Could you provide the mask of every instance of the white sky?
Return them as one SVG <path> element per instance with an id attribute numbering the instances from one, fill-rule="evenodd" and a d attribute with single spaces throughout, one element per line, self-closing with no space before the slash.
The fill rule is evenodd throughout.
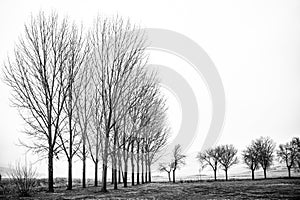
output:
<path id="1" fill-rule="evenodd" d="M 209 1 L 160 1 L 156 0 L 148 1 L 65 1 L 23 1 L 1 0 L 0 5 L 0 59 L 1 67 L 7 56 L 11 52 L 18 37 L 23 31 L 23 24 L 29 20 L 31 12 L 36 13 L 41 9 L 47 11 L 55 10 L 61 15 L 67 15 L 71 18 L 88 26 L 97 14 L 110 15 L 118 14 L 124 17 L 128 17 L 135 23 L 148 28 L 162 28 L 172 30 L 185 35 L 193 40 L 203 48 L 214 62 L 218 70 L 224 85 L 226 98 L 226 118 L 219 144 L 232 143 L 241 150 L 254 139 L 260 136 L 271 136 L 277 144 L 288 141 L 294 136 L 300 136 L 300 12 L 300 1 L 291 1 L 285 0 L 279 1 L 271 0 L 267 1 L 257 0 L 242 1 L 238 0 L 234 1 L 215 0 Z M 18 138 L 22 138 L 22 127 L 23 123 L 15 109 L 9 106 L 9 89 L 4 83 L 0 82 L 0 166 L 6 166 L 21 158 L 24 150 L 17 146 Z M 197 97 L 201 122 L 199 126 L 199 134 L 188 152 L 192 156 L 188 160 L 191 164 L 182 169 L 181 173 L 194 174 L 198 172 L 193 156 L 201 148 L 202 140 L 209 126 L 211 114 L 211 104 L 208 93 L 201 78 L 195 78 L 189 70 L 180 73 L 193 84 L 192 88 L 200 91 Z M 180 121 L 180 106 L 170 92 L 165 92 L 170 99 L 170 120 L 176 133 L 176 126 Z M 171 56 L 160 55 L 156 51 L 150 61 L 157 64 L 180 65 L 186 64 Z M 55 172 L 57 176 L 66 176 L 67 172 L 64 167 L 58 166 Z M 80 177 L 80 162 L 77 162 L 77 170 L 75 176 Z M 46 161 L 40 165 L 46 166 Z M 93 169 L 88 173 L 93 175 Z"/>

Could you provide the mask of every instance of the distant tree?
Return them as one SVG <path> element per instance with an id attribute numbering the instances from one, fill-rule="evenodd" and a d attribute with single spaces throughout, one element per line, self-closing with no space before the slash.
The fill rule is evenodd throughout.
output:
<path id="1" fill-rule="evenodd" d="M 173 174 L 173 183 L 175 183 L 175 173 L 176 169 L 181 168 L 179 167 L 185 165 L 185 161 L 186 155 L 185 156 L 182 152 L 182 149 L 180 144 L 178 144 L 174 147 L 173 154 L 173 160 L 172 164 Z"/>
<path id="2" fill-rule="evenodd" d="M 257 169 L 259 169 L 258 155 L 255 149 L 254 142 L 252 142 L 252 144 L 245 149 L 242 154 L 244 163 L 246 164 L 251 171 L 252 173 L 252 180 L 254 180 L 255 179 L 254 172 Z"/>
<path id="3" fill-rule="evenodd" d="M 280 162 L 284 162 L 286 164 L 288 171 L 288 176 L 290 179 L 291 175 L 291 169 L 294 165 L 295 167 L 297 157 L 298 149 L 297 145 L 292 141 L 285 144 L 280 144 L 279 146 L 279 150 L 277 150 L 277 156 L 279 157 L 280 161 Z"/>
<path id="4" fill-rule="evenodd" d="M 300 141 L 299 137 L 294 137 L 292 140 L 292 145 L 295 146 L 296 150 L 297 149 L 296 161 L 295 160 L 298 170 L 300 170 Z"/>
<path id="5" fill-rule="evenodd" d="M 170 174 L 172 170 L 172 163 L 164 164 L 165 163 L 160 163 L 159 166 L 159 171 L 163 172 L 167 172 L 168 174 L 168 178 L 169 182 L 171 182 L 171 178 Z"/>
<path id="6" fill-rule="evenodd" d="M 148 130 L 146 130 L 145 144 L 146 168 L 146 172 L 148 168 L 148 181 L 151 182 L 151 165 L 157 161 L 160 158 L 161 152 L 165 146 L 166 145 L 170 130 L 166 124 L 166 115 L 165 111 L 166 109 L 165 105 L 165 101 L 162 97 L 162 99 L 157 99 L 157 100 L 152 107 L 152 118 L 149 123 Z M 176 166 L 181 167 L 179 166 L 184 165 L 184 160 L 185 156 L 181 152 L 181 148 L 179 148 L 176 153 L 178 155 L 174 156 L 174 164 L 176 160 Z"/>
<path id="7" fill-rule="evenodd" d="M 206 160 L 201 159 L 200 153 L 201 154 L 200 152 L 199 155 L 198 153 L 196 157 L 200 165 L 199 168 L 199 177 L 201 181 L 201 173 L 208 164 L 208 163 L 204 161 Z"/>
<path id="8" fill-rule="evenodd" d="M 264 177 L 265 179 L 267 178 L 267 174 L 266 173 L 268 168 L 272 165 L 274 156 L 275 142 L 274 144 L 273 140 L 268 137 L 260 137 L 260 138 L 255 140 L 254 145 L 255 143 L 255 149 L 258 155 L 258 161 L 260 165 L 263 169 L 264 173 Z"/>
<path id="9" fill-rule="evenodd" d="M 214 180 L 217 180 L 216 172 L 217 172 L 219 161 L 219 153 L 216 148 L 210 148 L 203 152 L 199 152 L 197 156 L 197 157 L 199 161 L 203 161 L 207 163 L 207 164 L 211 166 L 214 172 Z"/>
<path id="10" fill-rule="evenodd" d="M 225 172 L 226 182 L 228 179 L 228 169 L 233 165 L 238 163 L 237 154 L 238 150 L 232 145 L 221 145 L 216 148 L 218 152 L 218 159 L 219 163 L 223 166 Z"/>

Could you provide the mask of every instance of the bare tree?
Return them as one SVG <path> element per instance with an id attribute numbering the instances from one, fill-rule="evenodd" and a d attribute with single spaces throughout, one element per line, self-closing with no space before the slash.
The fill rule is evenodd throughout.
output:
<path id="1" fill-rule="evenodd" d="M 68 162 L 68 184 L 67 189 L 70 190 L 72 189 L 72 166 L 73 158 L 76 154 L 80 147 L 82 140 L 80 132 L 76 130 L 78 123 L 78 118 L 74 115 L 78 99 L 80 95 L 81 91 L 80 87 L 83 82 L 83 78 L 80 72 L 83 64 L 85 62 L 85 58 L 87 54 L 87 48 L 85 44 L 85 41 L 82 35 L 82 31 L 78 30 L 74 23 L 72 27 L 71 32 L 69 38 L 70 45 L 68 46 L 69 50 L 69 54 L 67 60 L 67 71 L 68 87 L 67 98 L 65 102 L 64 110 L 66 115 L 66 130 L 61 130 L 61 133 L 59 135 L 60 141 L 60 145 L 67 158 Z"/>
<path id="2" fill-rule="evenodd" d="M 178 145 L 175 145 L 172 155 L 173 159 L 172 163 L 173 173 L 173 183 L 175 183 L 175 173 L 176 169 L 180 168 L 181 166 L 185 165 L 185 161 L 186 155 L 185 156 L 182 152 L 182 149 L 180 144 L 176 144 Z"/>
<path id="3" fill-rule="evenodd" d="M 232 145 L 221 145 L 217 147 L 217 151 L 219 151 L 219 160 L 218 158 L 219 163 L 223 166 L 225 172 L 226 182 L 228 179 L 228 169 L 233 165 L 238 163 L 237 154 L 238 150 Z"/>
<path id="4" fill-rule="evenodd" d="M 90 155 L 91 158 L 94 164 L 94 187 L 98 186 L 98 166 L 100 158 L 100 155 L 103 154 L 103 117 L 101 97 L 100 91 L 97 86 L 96 84 L 95 87 L 92 88 L 93 94 L 90 98 L 92 98 L 91 101 L 92 101 L 91 106 L 91 123 L 88 123 L 88 125 L 89 133 L 87 133 L 86 138 Z"/>
<path id="5" fill-rule="evenodd" d="M 201 173 L 208 164 L 207 165 L 207 161 L 206 163 L 202 158 L 201 160 L 200 154 L 200 152 L 196 157 L 200 165 L 199 168 L 199 180 L 201 180 Z"/>
<path id="6" fill-rule="evenodd" d="M 81 71 L 81 73 L 82 81 L 80 81 L 79 90 L 80 95 L 78 97 L 75 106 L 76 107 L 75 114 L 81 136 L 82 144 L 82 149 L 79 149 L 79 151 L 78 156 L 81 158 L 83 166 L 82 167 L 82 187 L 85 188 L 86 186 L 86 160 L 88 153 L 88 148 L 87 141 L 89 126 L 90 122 L 92 118 L 92 107 L 93 105 L 92 82 L 93 84 L 92 77 L 93 74 L 90 67 L 86 64 Z"/>
<path id="7" fill-rule="evenodd" d="M 169 128 L 165 127 L 160 127 L 160 128 L 156 130 L 154 129 L 152 133 L 151 132 L 150 137 L 147 138 L 145 147 L 146 156 L 147 158 L 145 164 L 146 162 L 146 168 L 148 168 L 148 181 L 150 182 L 152 181 L 151 174 L 151 166 L 160 158 L 161 154 L 160 154 L 164 148 L 167 142 L 167 139 L 169 135 Z M 184 165 L 184 160 L 182 157 L 178 162 L 178 168 L 182 165 Z M 175 174 L 174 170 L 173 173 Z M 180 157 L 179 155 L 178 158 Z"/>
<path id="8" fill-rule="evenodd" d="M 256 179 L 255 178 L 255 174 L 254 173 L 256 169 L 259 169 L 258 155 L 254 145 L 254 141 L 253 140 L 252 144 L 245 149 L 242 154 L 244 162 L 248 167 L 251 171 L 252 175 L 252 180 Z"/>
<path id="9" fill-rule="evenodd" d="M 123 171 L 123 183 L 124 187 L 127 187 L 128 168 L 128 161 L 130 156 L 129 151 L 130 153 L 131 140 L 132 142 L 131 137 L 132 127 L 130 123 L 127 123 L 126 118 L 128 116 L 124 115 L 123 118 L 123 122 L 121 140 L 122 156 L 123 166 L 124 164 Z"/>
<path id="10" fill-rule="evenodd" d="M 165 164 L 161 163 L 159 165 L 159 171 L 163 172 L 167 172 L 168 174 L 168 179 L 170 183 L 171 181 L 171 176 L 170 176 L 172 169 L 172 163 Z"/>
<path id="11" fill-rule="evenodd" d="M 266 171 L 272 165 L 273 161 L 274 155 L 273 155 L 275 147 L 275 142 L 274 144 L 273 140 L 268 137 L 260 137 L 260 138 L 255 140 L 254 145 L 255 143 L 255 150 L 257 151 L 258 157 L 258 161 L 263 169 L 264 173 L 264 177 L 266 180 L 267 176 Z"/>
<path id="12" fill-rule="evenodd" d="M 42 11 L 36 18 L 32 17 L 31 22 L 25 26 L 25 33 L 16 46 L 13 58 L 8 60 L 4 71 L 6 83 L 13 89 L 13 105 L 19 108 L 22 117 L 28 125 L 28 129 L 24 132 L 33 140 L 32 144 L 23 144 L 37 153 L 46 153 L 48 158 L 48 188 L 49 192 L 53 192 L 53 159 L 57 154 L 60 148 L 57 144 L 57 139 L 61 131 L 65 117 L 63 115 L 63 109 L 68 95 L 69 87 L 68 73 L 66 69 L 69 65 L 70 49 L 72 32 L 66 19 L 59 20 L 57 14 L 52 14 L 47 17 Z"/>
<path id="13" fill-rule="evenodd" d="M 299 137 L 294 137 L 292 140 L 292 145 L 295 146 L 296 150 L 297 148 L 297 153 L 295 161 L 298 166 L 298 170 L 300 170 L 300 141 Z"/>
<path id="14" fill-rule="evenodd" d="M 214 172 L 214 180 L 217 180 L 216 172 L 217 172 L 219 161 L 219 153 L 216 148 L 210 148 L 203 152 L 199 152 L 197 156 L 198 160 L 200 161 L 204 161 L 209 165 L 210 165 Z"/>
<path id="15" fill-rule="evenodd" d="M 288 176 L 290 179 L 291 175 L 291 169 L 294 165 L 295 167 L 298 152 L 298 148 L 293 141 L 292 141 L 285 144 L 280 144 L 279 146 L 279 150 L 277 150 L 277 156 L 279 157 L 280 161 L 281 162 L 285 162 L 286 165 L 288 170 Z"/>

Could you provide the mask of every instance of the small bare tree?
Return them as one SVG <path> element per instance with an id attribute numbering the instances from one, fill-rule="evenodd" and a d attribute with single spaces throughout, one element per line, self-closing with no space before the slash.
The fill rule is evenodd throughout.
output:
<path id="1" fill-rule="evenodd" d="M 201 180 L 201 173 L 205 168 L 208 164 L 207 165 L 207 161 L 206 163 L 203 159 L 202 160 L 199 153 L 196 157 L 199 163 L 199 170 L 198 168 L 199 172 L 199 180 Z"/>
<path id="2" fill-rule="evenodd" d="M 232 145 L 221 145 L 217 147 L 217 149 L 219 156 L 218 160 L 219 162 L 223 167 L 224 168 L 226 181 L 228 180 L 228 169 L 235 164 L 239 163 L 238 162 L 237 155 L 236 157 L 238 150 Z"/>
<path id="3" fill-rule="evenodd" d="M 288 176 L 290 179 L 291 175 L 291 169 L 294 165 L 295 167 L 298 152 L 298 148 L 293 141 L 292 141 L 285 144 L 280 144 L 279 146 L 279 150 L 277 150 L 277 156 L 279 157 L 280 161 L 280 162 L 284 162 L 286 164 L 288 171 Z"/>
<path id="4" fill-rule="evenodd" d="M 256 139 L 254 143 L 256 152 L 257 152 L 258 157 L 258 161 L 263 169 L 264 173 L 264 177 L 265 179 L 267 178 L 267 174 L 266 173 L 268 168 L 272 165 L 274 156 L 275 142 L 274 144 L 273 140 L 268 137 L 261 137 L 258 139 Z"/>
<path id="5" fill-rule="evenodd" d="M 180 168 L 181 166 L 185 165 L 185 161 L 186 155 L 185 156 L 182 152 L 182 149 L 180 144 L 176 144 L 178 145 L 175 145 L 172 155 L 173 159 L 172 163 L 173 175 L 173 183 L 175 183 L 175 173 L 176 169 Z"/>
<path id="6" fill-rule="evenodd" d="M 214 180 L 218 180 L 217 179 L 216 173 L 218 168 L 219 162 L 219 153 L 216 148 L 210 148 L 203 152 L 199 152 L 197 156 L 198 160 L 202 162 L 203 161 L 207 163 L 213 169 L 214 173 Z"/>
<path id="7" fill-rule="evenodd" d="M 245 149 L 242 154 L 244 163 L 246 164 L 251 171 L 252 175 L 252 180 L 256 179 L 255 178 L 255 174 L 254 173 L 256 169 L 259 169 L 258 155 L 254 145 L 254 142 L 252 142 L 252 144 Z"/>
<path id="8" fill-rule="evenodd" d="M 163 172 L 167 172 L 168 174 L 168 179 L 170 183 L 171 181 L 171 174 L 170 176 L 172 169 L 172 163 L 164 164 L 165 163 L 160 163 L 159 166 L 159 171 Z"/>
<path id="9" fill-rule="evenodd" d="M 300 141 L 299 137 L 294 137 L 292 140 L 292 145 L 295 146 L 296 150 L 297 148 L 297 153 L 295 161 L 297 166 L 295 166 L 299 168 L 297 169 L 300 170 Z"/>

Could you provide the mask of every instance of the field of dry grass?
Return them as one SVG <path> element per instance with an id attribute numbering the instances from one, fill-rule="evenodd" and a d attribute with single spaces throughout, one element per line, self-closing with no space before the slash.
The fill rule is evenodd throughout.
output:
<path id="1" fill-rule="evenodd" d="M 35 192 L 31 197 L 22 199 L 46 199 L 50 200 L 55 199 L 174 199 L 250 199 L 300 199 L 300 179 L 270 179 L 266 180 L 257 180 L 253 181 L 249 180 L 221 181 L 181 182 L 175 184 L 171 183 L 159 183 L 161 182 L 152 183 L 136 186 L 129 186 L 128 188 L 124 188 L 120 185 L 119 190 L 113 190 L 110 185 L 108 193 L 100 193 L 100 187 L 90 187 L 83 189 L 79 187 L 75 187 L 74 190 L 70 191 L 65 190 L 66 187 L 56 188 L 55 193 L 47 193 L 44 188 L 38 192 Z M 15 199 L 16 195 L 10 195 L 6 196 L 0 196 L 0 198 L 6 198 Z"/>

